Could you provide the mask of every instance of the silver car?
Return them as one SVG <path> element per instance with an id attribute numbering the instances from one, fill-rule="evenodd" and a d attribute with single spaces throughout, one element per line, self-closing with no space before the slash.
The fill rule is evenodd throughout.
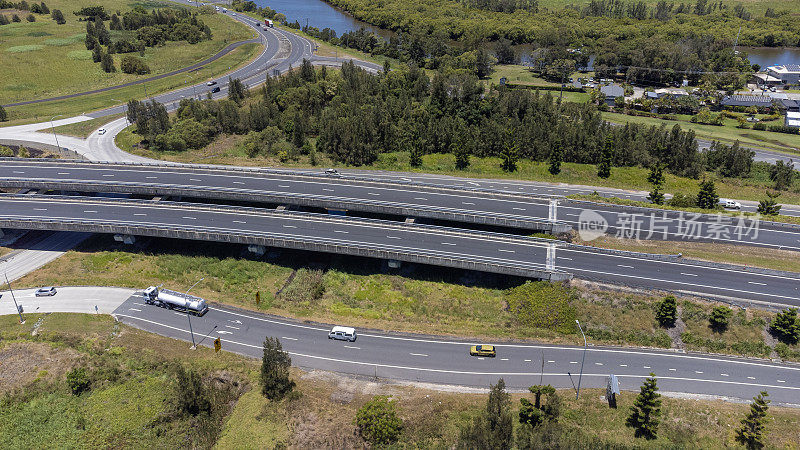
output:
<path id="1" fill-rule="evenodd" d="M 39 297 L 52 296 L 56 295 L 57 292 L 55 287 L 43 287 L 38 289 L 37 289 L 35 293 L 35 296 Z"/>

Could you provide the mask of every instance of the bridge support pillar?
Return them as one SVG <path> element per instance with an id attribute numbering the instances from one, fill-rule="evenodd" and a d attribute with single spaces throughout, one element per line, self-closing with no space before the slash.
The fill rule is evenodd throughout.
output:
<path id="1" fill-rule="evenodd" d="M 333 215 L 345 216 L 347 215 L 347 211 L 346 210 L 342 210 L 330 209 L 331 208 L 327 209 L 328 214 Z"/>
<path id="2" fill-rule="evenodd" d="M 248 247 L 248 251 L 257 255 L 262 256 L 266 253 L 266 247 L 261 245 L 249 245 Z"/>
<path id="3" fill-rule="evenodd" d="M 393 269 L 397 269 L 401 267 L 401 261 L 391 259 L 387 261 L 388 265 L 388 267 Z"/>
<path id="4" fill-rule="evenodd" d="M 549 208 L 548 221 L 553 222 L 557 221 L 557 211 L 558 201 L 554 199 L 552 199 L 549 203 Z"/>
<path id="5" fill-rule="evenodd" d="M 114 238 L 115 241 L 130 245 L 134 244 L 136 240 L 134 236 L 130 235 L 116 234 L 115 233 Z"/>
<path id="6" fill-rule="evenodd" d="M 546 270 L 551 270 L 551 271 L 555 270 L 555 255 L 556 249 L 555 244 L 549 244 L 547 250 L 546 266 Z"/>

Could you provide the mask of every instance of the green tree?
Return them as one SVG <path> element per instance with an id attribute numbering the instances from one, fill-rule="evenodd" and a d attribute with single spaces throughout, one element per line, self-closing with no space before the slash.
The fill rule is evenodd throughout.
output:
<path id="1" fill-rule="evenodd" d="M 798 321 L 797 310 L 796 308 L 787 308 L 787 309 L 776 315 L 771 324 L 770 329 L 771 333 L 781 341 L 788 344 L 796 344 L 800 339 L 800 321 Z"/>
<path id="2" fill-rule="evenodd" d="M 291 359 L 287 353 L 283 351 L 280 342 L 277 338 L 267 337 L 264 342 L 263 347 L 262 367 L 261 368 L 260 379 L 262 394 L 267 398 L 274 401 L 281 400 L 294 389 L 295 383 L 289 377 L 289 371 L 291 364 Z"/>
<path id="3" fill-rule="evenodd" d="M 66 375 L 66 381 L 73 395 L 80 395 L 89 390 L 91 382 L 84 367 L 80 367 L 69 371 Z"/>
<path id="4" fill-rule="evenodd" d="M 759 201 L 757 212 L 762 215 L 769 216 L 776 216 L 780 214 L 781 207 L 775 199 L 780 196 L 780 192 L 771 192 L 766 190 L 767 199 Z"/>
<path id="5" fill-rule="evenodd" d="M 486 409 L 481 415 L 474 417 L 473 422 L 462 430 L 458 447 L 468 449 L 481 449 L 502 450 L 511 449 L 513 434 L 513 418 L 510 409 L 510 396 L 505 390 L 505 381 L 501 378 L 496 385 L 492 385 L 490 391 Z"/>
<path id="6" fill-rule="evenodd" d="M 674 327 L 677 319 L 677 306 L 675 297 L 670 295 L 665 297 L 658 305 L 655 316 L 657 321 L 662 327 L 669 328 Z"/>
<path id="7" fill-rule="evenodd" d="M 52 18 L 57 24 L 62 25 L 66 23 L 66 21 L 62 12 L 58 9 L 54 9 L 51 14 Z"/>
<path id="8" fill-rule="evenodd" d="M 598 166 L 598 171 L 597 173 L 598 177 L 606 179 L 610 177 L 611 173 L 611 168 L 613 163 L 614 153 L 614 139 L 609 132 L 606 136 L 602 151 L 601 160 Z"/>
<path id="9" fill-rule="evenodd" d="M 144 74 L 150 73 L 150 69 L 148 65 L 138 57 L 131 55 L 125 55 L 122 59 L 120 63 L 120 68 L 123 73 L 143 75 Z"/>
<path id="10" fill-rule="evenodd" d="M 772 166 L 770 173 L 770 178 L 774 183 L 774 189 L 779 190 L 788 190 L 793 184 L 795 176 L 795 171 L 793 165 L 793 161 L 791 160 L 786 164 L 782 159 Z"/>
<path id="11" fill-rule="evenodd" d="M 645 380 L 636 399 L 630 409 L 631 412 L 626 422 L 626 426 L 634 428 L 636 438 L 643 437 L 648 440 L 652 440 L 656 438 L 661 414 L 661 396 L 658 392 L 657 381 L 654 373 L 650 373 L 650 377 Z"/>
<path id="12" fill-rule="evenodd" d="M 21 158 L 28 158 L 30 157 L 30 153 L 28 149 L 24 146 L 20 146 L 17 150 L 17 156 Z"/>
<path id="13" fill-rule="evenodd" d="M 697 207 L 704 209 L 714 209 L 718 205 L 719 197 L 716 192 L 715 186 L 713 181 L 704 179 L 700 184 L 700 190 L 697 196 Z"/>
<path id="14" fill-rule="evenodd" d="M 179 364 L 174 367 L 174 405 L 176 410 L 181 414 L 195 416 L 202 414 L 210 414 L 212 408 L 212 404 L 209 392 L 203 384 L 200 374 L 191 368 L 186 368 Z"/>
<path id="15" fill-rule="evenodd" d="M 92 61 L 96 63 L 101 61 L 103 52 L 101 46 L 96 44 L 92 50 Z"/>
<path id="16" fill-rule="evenodd" d="M 713 309 L 711 314 L 709 318 L 709 324 L 712 329 L 717 332 L 723 332 L 727 329 L 729 325 L 729 321 L 732 314 L 732 310 L 728 307 L 724 306 L 718 306 Z"/>
<path id="17" fill-rule="evenodd" d="M 8 116 L 6 110 L 0 104 L 0 122 L 6 121 L 8 120 Z"/>
<path id="18" fill-rule="evenodd" d="M 653 187 L 647 198 L 653 203 L 659 205 L 664 204 L 664 195 L 662 191 L 663 186 L 666 180 L 663 171 L 663 166 L 660 164 L 654 164 L 649 173 L 647 180 Z"/>
<path id="19" fill-rule="evenodd" d="M 749 412 L 745 418 L 741 420 L 742 427 L 736 431 L 736 441 L 742 444 L 749 450 L 758 450 L 764 448 L 765 444 L 764 439 L 764 435 L 768 419 L 767 415 L 769 400 L 765 399 L 769 394 L 765 391 L 761 391 L 758 396 L 753 398 L 753 402 L 751 403 Z"/>
<path id="20" fill-rule="evenodd" d="M 552 175 L 558 175 L 561 171 L 561 164 L 563 160 L 563 150 L 561 142 L 555 142 L 552 146 L 549 158 L 549 173 Z"/>
<path id="21" fill-rule="evenodd" d="M 355 423 L 362 438 L 374 447 L 390 445 L 394 443 L 398 440 L 403 428 L 403 422 L 397 415 L 395 403 L 385 396 L 375 396 L 358 410 L 356 414 Z"/>
<path id="22" fill-rule="evenodd" d="M 115 67 L 113 58 L 110 54 L 106 52 L 102 52 L 101 59 L 101 67 L 105 73 L 111 73 L 116 72 L 116 67 Z"/>
<path id="23" fill-rule="evenodd" d="M 493 71 L 493 65 L 492 58 L 481 46 L 477 51 L 475 67 L 475 73 L 479 79 L 483 79 L 489 76 Z"/>
<path id="24" fill-rule="evenodd" d="M 228 81 L 228 99 L 240 104 L 244 99 L 247 94 L 247 90 L 242 82 L 239 78 L 233 79 L 232 80 L 229 76 Z"/>
<path id="25" fill-rule="evenodd" d="M 501 156 L 502 161 L 501 166 L 502 170 L 506 172 L 513 172 L 517 170 L 518 153 L 518 149 L 517 145 L 512 141 L 508 141 L 504 146 Z"/>
<path id="26" fill-rule="evenodd" d="M 561 401 L 552 385 L 537 385 L 529 387 L 529 391 L 535 395 L 533 404 L 527 399 L 524 398 L 520 399 L 519 422 L 523 424 L 527 424 L 535 427 L 546 421 L 557 421 L 560 414 Z M 547 400 L 543 403 L 541 402 L 543 394 Z"/>

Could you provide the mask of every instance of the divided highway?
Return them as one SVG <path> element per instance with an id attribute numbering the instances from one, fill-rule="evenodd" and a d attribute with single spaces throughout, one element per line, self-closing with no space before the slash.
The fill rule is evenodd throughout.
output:
<path id="1" fill-rule="evenodd" d="M 485 388 L 502 376 L 510 388 L 522 390 L 541 381 L 565 389 L 577 382 L 583 350 L 579 347 L 498 342 L 496 358 L 469 357 L 469 346 L 476 343 L 466 340 L 402 334 L 390 334 L 361 330 L 355 343 L 327 340 L 328 326 L 298 322 L 230 308 L 213 306 L 205 316 L 191 319 L 196 341 L 201 345 L 212 346 L 216 337 L 221 337 L 223 349 L 260 358 L 264 337 L 278 337 L 296 366 L 367 376 L 448 385 L 461 385 Z M 582 387 L 604 388 L 608 374 L 618 375 L 623 390 L 635 390 L 651 372 L 657 374 L 660 391 L 712 395 L 748 400 L 762 390 L 768 390 L 774 402 L 800 405 L 800 366 L 775 363 L 769 361 L 712 355 L 679 353 L 667 350 L 590 347 L 586 354 Z M 141 296 L 133 295 L 112 313 L 118 320 L 141 329 L 186 341 L 191 340 L 186 315 L 145 304 Z"/>
<path id="2" fill-rule="evenodd" d="M 25 195 L 2 195 L 0 199 L 0 227 L 7 228 L 113 233 L 261 245 L 354 255 L 549 279 L 568 279 L 570 273 L 582 278 L 649 289 L 662 289 L 711 297 L 781 306 L 800 306 L 800 275 L 748 270 L 736 267 L 709 265 L 678 259 L 660 260 L 634 254 L 602 252 L 558 242 L 509 235 L 413 224 L 319 214 L 274 211 L 261 209 L 211 206 L 181 203 Z M 554 267 L 546 267 L 548 251 L 554 251 Z"/>

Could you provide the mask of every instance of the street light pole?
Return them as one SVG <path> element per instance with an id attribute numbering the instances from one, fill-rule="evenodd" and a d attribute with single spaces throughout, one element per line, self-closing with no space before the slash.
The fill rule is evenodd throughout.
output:
<path id="1" fill-rule="evenodd" d="M 53 119 L 57 117 L 63 116 L 63 114 L 59 114 L 52 117 L 51 118 L 51 130 L 53 133 L 54 138 L 58 149 L 60 152 L 60 146 L 58 142 L 57 136 L 54 130 Z"/>
<path id="2" fill-rule="evenodd" d="M 18 313 L 19 314 L 20 324 L 24 324 L 26 322 L 23 318 L 22 313 L 16 301 L 14 294 L 7 276 L 7 273 L 4 274 L 10 292 L 14 303 Z"/>
<path id="3" fill-rule="evenodd" d="M 583 336 L 584 342 L 584 350 L 582 359 L 578 385 L 576 393 L 576 400 L 579 400 L 579 395 L 582 377 L 582 373 L 583 371 L 587 346 L 585 335 L 582 330 L 581 326 L 578 320 L 576 318 L 576 323 L 580 331 Z"/>
<path id="4" fill-rule="evenodd" d="M 188 308 L 186 310 L 187 318 L 189 323 L 190 333 L 193 345 L 192 345 L 191 349 L 196 349 L 196 345 L 194 337 L 191 323 L 190 314 Z M 205 277 L 204 277 L 199 280 L 187 290 L 185 294 L 188 296 L 189 291 L 195 287 L 198 284 L 203 281 Z"/>

